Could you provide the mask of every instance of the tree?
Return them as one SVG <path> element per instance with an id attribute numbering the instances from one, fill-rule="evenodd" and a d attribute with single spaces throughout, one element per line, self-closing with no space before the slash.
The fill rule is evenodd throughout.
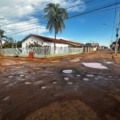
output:
<path id="1" fill-rule="evenodd" d="M 111 49 L 115 50 L 116 45 L 116 41 L 112 42 L 112 44 L 110 46 Z M 120 39 L 119 37 L 118 42 L 117 50 L 120 50 Z"/>
<path id="2" fill-rule="evenodd" d="M 22 46 L 22 41 L 18 41 L 17 44 L 17 48 L 21 48 Z"/>
<path id="3" fill-rule="evenodd" d="M 55 39 L 56 41 L 56 37 L 59 32 L 62 32 L 62 29 L 65 28 L 64 20 L 68 18 L 68 14 L 66 10 L 66 9 L 60 7 L 60 4 L 49 3 L 44 9 L 45 15 L 45 20 L 46 18 L 48 22 L 47 25 L 46 29 L 50 29 L 49 30 L 51 33 L 54 28 L 55 35 Z M 55 40 L 54 42 L 54 54 L 55 52 Z"/>
<path id="4" fill-rule="evenodd" d="M 8 41 L 7 41 L 1 46 L 4 48 L 12 48 L 13 43 L 12 43 Z"/>
<path id="5" fill-rule="evenodd" d="M 6 36 L 4 36 L 4 31 L 0 29 L 0 39 L 1 49 L 2 47 L 2 38 Z"/>
<path id="6" fill-rule="evenodd" d="M 86 43 L 85 46 L 90 47 L 92 47 L 92 44 L 90 43 Z"/>

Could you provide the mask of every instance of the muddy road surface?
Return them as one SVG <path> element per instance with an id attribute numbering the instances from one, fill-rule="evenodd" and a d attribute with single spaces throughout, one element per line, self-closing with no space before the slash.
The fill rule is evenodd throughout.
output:
<path id="1" fill-rule="evenodd" d="M 88 55 L 80 56 L 72 58 L 59 59 L 57 60 L 40 63 L 41 62 L 23 61 L 17 61 L 17 63 L 8 59 L 6 60 L 2 60 L 2 63 L 0 67 L 0 120 L 120 120 L 120 65 L 113 62 L 112 56 L 110 52 L 98 52 Z M 98 69 L 87 67 L 82 64 L 83 62 L 87 62 L 91 63 L 95 62 L 100 63 L 109 69 Z"/>

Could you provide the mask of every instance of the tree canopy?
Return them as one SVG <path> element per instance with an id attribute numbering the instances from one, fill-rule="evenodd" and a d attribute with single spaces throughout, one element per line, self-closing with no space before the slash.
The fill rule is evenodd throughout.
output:
<path id="1" fill-rule="evenodd" d="M 62 32 L 62 29 L 65 28 L 64 20 L 68 18 L 68 15 L 66 9 L 60 7 L 60 4 L 49 3 L 45 8 L 44 10 L 45 14 L 45 19 L 47 19 L 48 20 L 47 27 L 45 28 L 49 29 L 49 30 L 51 33 L 54 28 L 55 35 L 55 37 L 57 33 L 58 34 L 60 32 Z"/>

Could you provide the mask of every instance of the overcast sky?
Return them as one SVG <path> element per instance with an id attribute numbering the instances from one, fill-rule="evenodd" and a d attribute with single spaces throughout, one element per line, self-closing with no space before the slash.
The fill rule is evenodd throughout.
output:
<path id="1" fill-rule="evenodd" d="M 86 12 L 87 11 L 114 3 L 116 0 L 67 0 L 0 0 L 0 18 L 4 18 L 4 20 L 0 19 L 0 24 L 2 29 L 6 30 L 6 35 L 10 35 L 10 37 L 13 37 L 16 41 L 21 40 L 26 36 L 30 34 L 35 34 L 42 35 L 50 37 L 54 37 L 54 33 L 50 34 L 48 30 L 46 30 L 46 24 L 44 24 L 44 20 L 42 16 L 44 16 L 44 14 L 43 10 L 46 5 L 51 2 L 54 3 L 58 3 L 62 6 L 60 7 L 68 8 L 75 5 L 82 4 L 82 5 L 68 9 L 68 11 L 69 15 L 73 15 Z M 109 46 L 109 45 L 111 41 L 112 34 L 113 32 L 113 38 L 115 38 L 115 30 L 112 26 L 116 25 L 114 21 L 115 17 L 115 9 L 111 9 L 116 7 L 114 6 L 110 8 L 108 8 L 103 10 L 73 18 L 74 19 L 69 19 L 65 21 L 66 28 L 64 29 L 62 33 L 57 36 L 58 38 L 62 38 L 71 40 L 83 43 L 90 42 L 97 42 L 101 44 L 101 45 L 105 45 Z M 26 31 L 28 32 L 23 32 L 20 34 L 13 34 L 15 33 L 27 30 L 27 29 L 31 29 L 33 30 Z M 85 3 L 88 1 L 92 1 L 87 4 Z M 117 0 L 119 3 L 120 1 L 120 0 Z M 38 28 L 36 29 L 32 29 L 32 28 Z M 103 24 L 107 24 L 108 25 L 103 25 Z M 116 6 L 119 7 L 119 6 L 120 5 Z M 10 24 L 13 23 L 15 24 Z"/>

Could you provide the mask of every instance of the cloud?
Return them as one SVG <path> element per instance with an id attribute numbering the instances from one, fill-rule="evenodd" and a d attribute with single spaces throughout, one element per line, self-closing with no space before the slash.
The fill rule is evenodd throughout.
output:
<path id="1" fill-rule="evenodd" d="M 41 34 L 45 32 L 47 32 L 46 27 L 44 25 L 40 24 L 38 19 L 36 18 L 31 18 L 35 20 L 29 20 L 27 21 L 14 24 L 11 24 L 3 27 L 3 31 L 4 29 L 6 31 L 5 35 L 9 37 L 11 36 L 11 37 L 15 38 L 16 36 L 20 37 L 23 36 L 23 37 L 29 34 L 39 34 L 37 33 Z M 17 34 L 14 34 L 15 33 Z"/>
<path id="2" fill-rule="evenodd" d="M 43 22 L 40 22 L 40 17 L 39 19 L 38 15 L 39 17 L 42 12 L 43 14 L 43 10 L 46 5 L 51 2 L 54 3 L 58 3 L 62 6 L 60 7 L 69 8 L 70 6 L 74 6 L 78 4 L 84 4 L 83 0 L 33 0 L 2 0 L 0 3 L 0 18 L 4 17 L 2 18 L 6 19 L 4 21 L 0 20 L 0 25 L 2 25 L 2 29 L 4 29 L 6 31 L 6 35 L 19 32 L 22 31 L 32 28 L 38 27 L 40 35 L 41 34 L 47 32 L 46 30 L 46 26 L 41 23 Z M 85 5 L 81 6 L 77 6 L 67 10 L 69 11 L 67 12 L 77 12 L 78 10 L 81 11 L 85 9 Z M 30 33 L 35 33 L 36 29 L 35 30 L 24 32 L 19 35 L 24 36 Z M 5 24 L 14 23 L 16 22 L 19 21 L 19 23 L 3 26 Z M 28 18 L 32 20 L 24 21 L 24 20 Z M 19 36 L 16 33 L 15 37 Z M 22 22 L 23 21 L 25 22 Z"/>

